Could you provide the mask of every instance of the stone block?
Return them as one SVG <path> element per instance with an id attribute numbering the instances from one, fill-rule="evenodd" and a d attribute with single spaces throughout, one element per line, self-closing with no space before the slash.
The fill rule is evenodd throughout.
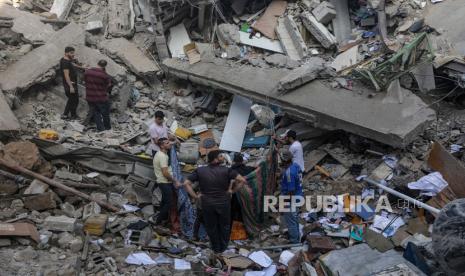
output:
<path id="1" fill-rule="evenodd" d="M 320 3 L 316 8 L 312 10 L 312 13 L 318 21 L 325 25 L 329 23 L 336 17 L 336 13 L 335 8 L 331 3 L 325 1 L 325 2 Z"/>
<path id="2" fill-rule="evenodd" d="M 322 0 L 303 0 L 302 2 L 306 8 L 310 11 L 314 9 L 319 5 L 320 5 L 321 1 Z"/>
<path id="3" fill-rule="evenodd" d="M 304 40 L 292 16 L 288 16 L 282 17 L 278 19 L 278 25 L 276 29 L 276 33 L 281 43 L 283 49 L 288 56 L 292 59 L 296 60 L 300 60 L 307 55 L 308 49 Z"/>
<path id="4" fill-rule="evenodd" d="M 55 199 L 55 195 L 52 191 L 47 193 L 40 194 L 32 196 L 31 196 L 26 199 L 25 200 L 24 204 L 27 209 L 32 210 L 40 211 L 57 208 L 57 205 Z"/>
<path id="5" fill-rule="evenodd" d="M 331 48 L 332 46 L 336 44 L 336 39 L 332 33 L 311 14 L 308 12 L 302 12 L 301 17 L 304 27 L 321 43 L 323 47 L 327 48 Z"/>
<path id="6" fill-rule="evenodd" d="M 61 170 L 57 170 L 55 174 L 55 178 L 57 178 L 65 180 L 69 180 L 77 182 L 82 182 L 83 178 L 82 175 L 71 173 L 67 171 Z"/>
<path id="7" fill-rule="evenodd" d="M 101 210 L 101 208 L 97 203 L 93 202 L 90 203 L 84 206 L 83 210 L 82 219 L 85 220 L 91 216 L 94 215 L 100 214 Z"/>
<path id="8" fill-rule="evenodd" d="M 75 218 L 71 218 L 64 216 L 48 216 L 44 221 L 43 228 L 53 231 L 70 232 L 74 231 L 76 224 L 76 220 Z"/>
<path id="9" fill-rule="evenodd" d="M 49 186 L 41 181 L 36 179 L 34 179 L 29 186 L 24 192 L 25 195 L 36 194 L 40 194 L 44 193 L 48 190 Z"/>
<path id="10" fill-rule="evenodd" d="M 91 21 L 87 23 L 86 27 L 86 31 L 90 32 L 94 32 L 101 31 L 103 29 L 103 25 L 102 21 L 98 20 L 99 21 Z"/>

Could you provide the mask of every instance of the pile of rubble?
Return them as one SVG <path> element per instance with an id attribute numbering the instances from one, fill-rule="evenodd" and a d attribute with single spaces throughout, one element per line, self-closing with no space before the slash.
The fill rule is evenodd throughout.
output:
<path id="1" fill-rule="evenodd" d="M 450 222 L 459 217 L 463 224 L 465 115 L 459 108 L 464 105 L 465 53 L 462 27 L 456 24 L 465 10 L 460 0 L 429 1 L 423 0 L 336 0 L 266 1 L 244 0 L 223 1 L 107 0 L 0 0 L 0 229 L 0 265 L 3 275 L 273 275 L 277 274 L 332 275 L 451 275 L 465 271 L 463 230 Z M 151 139 L 147 131 L 157 110 L 164 111 L 170 131 L 182 141 L 177 149 L 183 173 L 188 174 L 205 163 L 205 154 L 212 149 L 242 153 L 250 166 L 257 166 L 270 151 L 273 135 L 280 136 L 292 128 L 303 146 L 305 166 L 303 188 L 305 196 L 338 195 L 335 211 L 302 211 L 300 218 L 302 243 L 289 245 L 284 224 L 278 213 L 266 213 L 260 233 L 248 233 L 248 238 L 231 241 L 228 251 L 220 255 L 212 253 L 206 240 L 197 241 L 150 223 L 161 202 L 161 193 L 155 181 L 148 145 Z M 92 68 L 100 58 L 108 62 L 107 71 L 116 83 L 111 93 L 113 130 L 100 132 L 78 120 L 67 121 L 60 118 L 65 101 L 65 95 L 57 69 L 65 46 L 75 46 L 78 61 Z M 393 210 L 377 212 L 367 210 L 343 211 L 351 204 L 353 195 L 362 195 L 370 207 L 387 195 Z M 87 105 L 82 97 L 78 111 L 80 117 L 86 117 Z M 81 82 L 78 89 L 83 93 L 85 84 Z"/>

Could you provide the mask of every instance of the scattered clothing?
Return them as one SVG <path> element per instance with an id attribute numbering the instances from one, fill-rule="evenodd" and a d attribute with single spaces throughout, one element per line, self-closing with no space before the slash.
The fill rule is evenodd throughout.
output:
<path id="1" fill-rule="evenodd" d="M 303 150 L 302 144 L 299 141 L 295 141 L 290 145 L 289 150 L 292 153 L 293 157 L 292 161 L 298 164 L 303 172 L 305 172 L 305 167 L 304 163 Z"/>

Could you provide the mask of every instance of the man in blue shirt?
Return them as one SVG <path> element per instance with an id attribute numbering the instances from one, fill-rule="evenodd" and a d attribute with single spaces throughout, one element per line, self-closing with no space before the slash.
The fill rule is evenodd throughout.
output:
<path id="1" fill-rule="evenodd" d="M 283 169 L 281 177 L 281 195 L 284 196 L 303 196 L 302 187 L 302 173 L 300 165 L 292 161 L 293 157 L 291 152 L 287 150 L 283 150 L 280 154 L 281 162 L 282 160 Z M 291 206 L 290 211 L 283 213 L 283 217 L 288 229 L 288 233 L 289 239 L 291 243 L 300 243 L 299 219 L 298 211 L 295 206 Z M 291 198 L 291 203 L 293 202 Z"/>

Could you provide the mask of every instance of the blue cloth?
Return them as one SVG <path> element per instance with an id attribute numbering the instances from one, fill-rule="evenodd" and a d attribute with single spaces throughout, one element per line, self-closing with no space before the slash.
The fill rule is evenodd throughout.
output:
<path id="1" fill-rule="evenodd" d="M 193 238 L 194 230 L 194 225 L 197 217 L 196 210 L 193 206 L 190 200 L 187 192 L 184 187 L 180 187 L 177 191 L 177 204 L 182 233 L 188 238 L 191 239 Z M 177 155 L 175 147 L 172 147 L 170 154 L 170 161 L 174 179 L 178 180 L 182 183 L 184 178 L 181 172 L 181 168 L 177 159 Z M 199 231 L 199 239 L 205 239 L 206 235 L 205 229 L 202 224 Z"/>
<path id="2" fill-rule="evenodd" d="M 287 212 L 283 213 L 283 216 L 288 229 L 288 236 L 290 243 L 300 243 L 300 235 L 298 219 L 298 212 L 296 211 L 294 212 Z"/>
<path id="3" fill-rule="evenodd" d="M 303 196 L 302 187 L 302 172 L 300 166 L 296 163 L 292 163 L 292 165 L 287 168 L 284 172 L 281 177 L 281 195 L 288 195 L 291 191 L 292 195 Z"/>

